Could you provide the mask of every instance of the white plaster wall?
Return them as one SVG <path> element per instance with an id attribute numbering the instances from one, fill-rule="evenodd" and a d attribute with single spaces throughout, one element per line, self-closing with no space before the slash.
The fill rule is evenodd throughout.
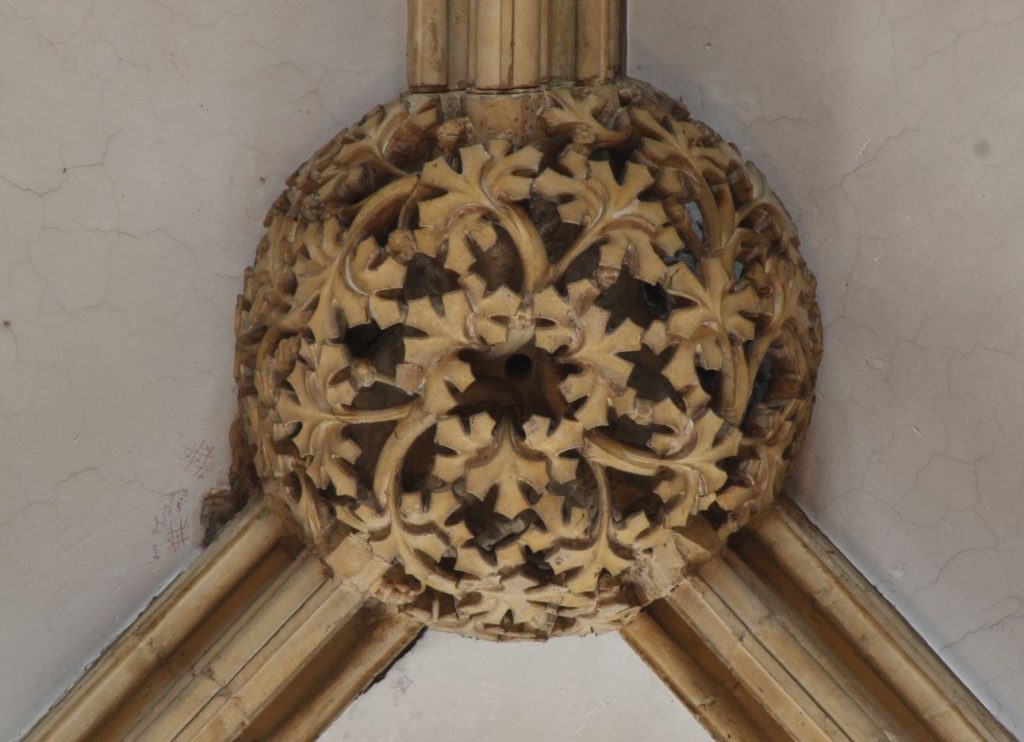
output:
<path id="1" fill-rule="evenodd" d="M 525 742 L 622 742 L 633 739 L 681 742 L 711 742 L 708 734 L 618 634 L 553 640 L 545 644 L 496 644 L 435 632 L 424 635 L 411 652 L 394 664 L 384 679 L 353 703 L 322 737 L 320 742 Z"/>
<path id="2" fill-rule="evenodd" d="M 761 166 L 801 227 L 807 258 L 818 277 L 826 331 L 826 350 L 814 420 L 791 493 L 825 532 L 883 591 L 1013 732 L 1024 736 L 1024 344 L 1024 4 L 1015 0 L 723 0 L 710 2 L 633 1 L 630 33 L 632 73 L 684 98 L 695 115 L 711 123 Z"/>
<path id="3" fill-rule="evenodd" d="M 168 579 L 195 555 L 199 497 L 226 480 L 227 429 L 233 414 L 233 309 L 242 271 L 252 260 L 266 210 L 290 172 L 336 131 L 404 87 L 405 5 L 402 0 L 172 0 L 3 0 L 0 4 L 0 323 L 0 385 L 0 739 L 12 739 L 44 710 Z"/>
<path id="4" fill-rule="evenodd" d="M 251 259 L 263 214 L 289 172 L 330 135 L 403 87 L 404 2 L 397 0 L 1 0 L 0 5 L 0 613 L 0 739 L 27 727 L 164 582 L 193 557 L 198 497 L 225 479 L 226 432 L 232 413 L 232 311 L 242 269 Z M 1024 184 L 1024 8 L 1018 0 L 633 0 L 630 37 L 632 70 L 677 96 L 736 143 L 764 169 L 802 227 L 808 259 L 818 275 L 828 335 L 819 406 L 793 493 L 810 514 L 900 608 L 1013 730 L 1024 734 L 1024 347 L 1024 239 L 1019 235 Z M 445 665 L 473 664 L 478 652 L 499 651 L 518 695 L 537 673 L 537 705 L 557 693 L 554 677 L 577 662 L 595 676 L 603 656 L 628 657 L 616 638 L 501 651 L 445 637 L 427 641 L 408 656 L 408 713 L 430 719 L 442 697 L 431 694 Z M 635 716 L 629 730 L 653 738 L 680 738 L 688 720 L 666 712 Z M 557 699 L 585 714 L 618 698 L 614 686 L 582 683 Z M 391 702 L 389 679 L 355 705 L 353 720 Z M 631 657 L 620 669 L 630 689 L 650 679 Z"/>

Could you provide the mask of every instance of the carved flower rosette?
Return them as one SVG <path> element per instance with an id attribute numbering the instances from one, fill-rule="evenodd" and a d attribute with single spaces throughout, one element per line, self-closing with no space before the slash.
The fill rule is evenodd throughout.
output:
<path id="1" fill-rule="evenodd" d="M 772 502 L 809 420 L 821 341 L 814 282 L 797 250 L 796 229 L 758 170 L 684 109 L 640 83 L 536 92 L 536 122 L 505 138 L 479 134 L 460 94 L 405 96 L 340 134 L 300 169 L 272 210 L 237 313 L 237 374 L 246 451 L 265 490 L 293 513 L 311 544 L 324 546 L 340 534 L 363 538 L 389 566 L 377 592 L 434 627 L 494 638 L 535 638 L 616 628 L 683 577 L 703 530 L 724 539 Z"/>

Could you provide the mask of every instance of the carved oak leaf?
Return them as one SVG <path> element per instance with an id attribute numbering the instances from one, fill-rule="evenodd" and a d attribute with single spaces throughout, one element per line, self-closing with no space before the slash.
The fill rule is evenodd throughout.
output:
<path id="1" fill-rule="evenodd" d="M 637 277 L 654 284 L 668 268 L 661 257 L 673 254 L 681 243 L 674 229 L 666 228 L 667 217 L 661 202 L 640 201 L 640 196 L 654 184 L 654 179 L 647 167 L 635 162 L 627 162 L 621 185 L 617 180 L 608 162 L 590 160 L 570 148 L 559 161 L 572 177 L 547 169 L 534 181 L 534 189 L 543 196 L 558 203 L 558 211 L 563 221 L 582 226 L 584 230 L 552 270 L 553 278 L 560 278 L 574 261 L 588 249 L 601 241 L 609 241 L 618 246 L 609 249 L 604 256 L 605 260 L 621 259 L 616 267 L 626 264 L 637 271 Z"/>
<path id="2" fill-rule="evenodd" d="M 479 594 L 474 601 L 466 601 L 457 608 L 460 616 L 484 629 L 488 626 L 501 625 L 509 609 L 507 602 L 492 594 Z"/>
<path id="3" fill-rule="evenodd" d="M 422 408 L 432 419 L 437 419 L 449 412 L 457 403 L 451 389 L 463 392 L 475 380 L 470 365 L 452 354 L 444 358 L 431 368 L 423 373 L 423 380 L 421 388 Z"/>
<path id="4" fill-rule="evenodd" d="M 770 318 L 752 344 L 747 358 L 751 377 L 755 375 L 765 357 L 773 347 L 781 342 L 787 346 L 786 358 L 800 366 L 797 378 L 808 378 L 810 355 L 813 351 L 809 333 L 804 331 L 813 326 L 813 319 L 808 307 L 813 301 L 815 283 L 800 266 L 774 254 L 763 263 L 756 263 L 748 271 L 751 283 L 760 287 L 767 295 L 765 312 Z M 789 342 L 797 338 L 801 340 L 796 342 Z"/>
<path id="5" fill-rule="evenodd" d="M 634 365 L 618 355 L 641 348 L 643 331 L 628 319 L 611 331 L 607 329 L 610 313 L 593 304 L 595 286 L 591 281 L 576 281 L 568 287 L 568 297 L 564 297 L 550 286 L 534 298 L 534 315 L 539 321 L 536 330 L 536 343 L 539 348 L 558 354 L 559 360 L 577 363 L 583 367 L 580 372 L 569 376 L 558 386 L 569 403 L 586 398 L 586 403 L 574 415 L 588 429 L 608 424 L 608 404 L 614 404 L 617 412 L 623 414 L 632 407 L 636 392 L 627 384 Z"/>
<path id="6" fill-rule="evenodd" d="M 279 390 L 275 407 L 280 421 L 276 434 L 280 437 L 290 436 L 300 455 L 306 462 L 306 472 L 310 480 L 322 490 L 332 484 L 338 496 L 356 496 L 357 488 L 354 466 L 360 452 L 358 445 L 343 433 L 347 425 L 398 419 L 407 414 L 410 404 L 380 410 L 358 411 L 349 407 L 353 390 L 351 372 L 353 367 L 369 366 L 365 361 L 353 362 L 347 349 L 342 346 L 313 344 L 302 340 L 299 356 L 288 379 L 291 390 Z M 300 427 L 293 434 L 292 429 L 297 423 Z"/>
<path id="7" fill-rule="evenodd" d="M 694 481 L 699 497 L 715 492 L 725 484 L 728 475 L 718 466 L 720 461 L 737 455 L 743 437 L 739 430 L 724 421 L 709 409 L 705 409 L 693 419 L 680 415 L 678 419 L 686 421 L 677 434 L 671 437 L 671 448 L 678 451 L 672 455 L 664 456 L 627 446 L 603 433 L 594 431 L 589 434 L 584 449 L 589 460 L 600 465 L 643 476 L 652 476 L 665 470 L 684 473 L 692 472 L 700 478 Z"/>
<path id="8" fill-rule="evenodd" d="M 511 144 L 505 140 L 491 140 L 486 151 L 482 145 L 474 145 L 460 150 L 461 172 L 457 172 L 443 159 L 434 160 L 423 167 L 422 184 L 446 191 L 444 195 L 420 203 L 420 223 L 429 227 L 442 227 L 450 225 L 453 219 L 468 211 L 500 212 L 513 202 L 525 200 L 529 197 L 532 179 L 520 173 L 532 175 L 538 170 L 542 156 L 536 148 L 526 147 L 509 154 Z"/>
<path id="9" fill-rule="evenodd" d="M 420 493 L 408 493 L 401 497 L 400 510 L 403 523 L 414 527 L 405 530 L 404 537 L 413 547 L 426 554 L 436 561 L 440 561 L 452 547 L 461 547 L 463 543 L 449 543 L 449 539 L 441 535 L 446 530 L 443 526 L 462 506 L 452 490 L 448 487 L 431 491 L 425 496 Z"/>
<path id="10" fill-rule="evenodd" d="M 595 149 L 609 147 L 622 144 L 630 139 L 631 131 L 628 126 L 620 130 L 610 129 L 599 122 L 597 116 L 605 109 L 606 103 L 600 96 L 590 93 L 578 100 L 570 90 L 553 90 L 548 93 L 548 99 L 554 104 L 541 115 L 543 120 L 550 130 L 556 133 L 571 137 L 574 142 L 589 145 Z"/>
<path id="11" fill-rule="evenodd" d="M 724 260 L 716 257 L 699 259 L 700 279 L 687 265 L 680 263 L 673 267 L 665 287 L 669 294 L 689 300 L 696 306 L 675 310 L 669 321 L 669 332 L 679 337 L 692 338 L 700 326 L 711 326 L 717 330 L 746 340 L 753 339 L 755 332 L 755 322 L 753 318 L 762 311 L 760 301 L 750 282 L 734 275 L 732 261 L 727 267 Z"/>
<path id="12" fill-rule="evenodd" d="M 656 403 L 651 406 L 651 422 L 657 431 L 652 434 L 648 446 L 660 456 L 672 456 L 678 453 L 686 446 L 693 427 L 693 420 L 679 408 L 674 402 L 666 398 Z"/>
<path id="13" fill-rule="evenodd" d="M 450 355 L 443 358 L 427 370 L 411 363 L 403 363 L 398 366 L 400 382 L 394 382 L 404 389 L 404 384 L 421 396 L 423 409 L 435 421 L 456 405 L 456 399 L 452 392 L 453 388 L 463 393 L 469 385 L 473 383 L 473 370 L 469 364 L 454 355 Z"/>
<path id="14" fill-rule="evenodd" d="M 575 477 L 578 461 L 574 459 L 565 458 L 563 454 L 570 451 L 578 451 L 583 446 L 584 426 L 577 420 L 563 419 L 557 422 L 545 417 L 534 415 L 524 424 L 525 444 L 531 450 L 544 455 L 547 459 L 549 472 L 552 480 L 558 483 L 568 482 Z"/>
<path id="15" fill-rule="evenodd" d="M 695 121 L 657 115 L 648 107 L 639 106 L 630 109 L 630 117 L 633 125 L 643 136 L 642 153 L 653 162 L 662 166 L 680 155 L 693 162 L 702 160 L 723 170 L 727 169 L 733 162 L 742 162 L 739 152 L 730 144 L 724 142 L 704 125 Z"/>
<path id="16" fill-rule="evenodd" d="M 518 634 L 519 638 L 530 638 L 538 634 L 545 636 L 555 619 L 547 605 L 539 601 L 532 601 L 515 593 L 515 586 L 511 586 L 507 593 L 483 595 L 479 601 L 460 609 L 462 614 L 482 627 L 491 626 L 501 626 L 505 624 L 505 619 L 510 616 L 512 625 L 526 627 L 525 631 Z M 509 631 L 506 635 L 512 637 L 517 636 L 516 631 Z"/>
<path id="17" fill-rule="evenodd" d="M 616 544 L 633 552 L 642 552 L 659 546 L 667 541 L 669 535 L 669 531 L 652 522 L 643 510 L 632 514 L 621 522 L 613 525 L 612 537 Z"/>
<path id="18" fill-rule="evenodd" d="M 411 493 L 406 493 L 401 497 L 400 510 L 404 522 L 415 527 L 430 528 L 435 528 L 444 523 L 462 508 L 462 504 L 449 486 L 433 490 L 425 494 L 419 492 Z"/>
<path id="19" fill-rule="evenodd" d="M 548 481 L 547 467 L 544 460 L 524 457 L 514 445 L 510 429 L 506 426 L 499 433 L 497 446 L 490 455 L 481 462 L 470 466 L 465 475 L 466 490 L 483 501 L 493 487 L 497 487 L 496 512 L 511 520 L 532 506 L 523 491 L 524 484 L 537 492 L 543 491 Z"/>
<path id="20" fill-rule="evenodd" d="M 352 361 L 348 349 L 339 345 L 312 343 L 304 340 L 301 344 L 300 356 L 288 378 L 290 390 L 278 389 L 275 404 L 283 433 L 295 423 L 302 423 L 302 428 L 291 437 L 303 454 L 309 452 L 309 438 L 317 425 L 340 425 L 379 422 L 398 419 L 405 416 L 411 407 L 410 403 L 374 410 L 355 410 L 349 407 L 355 387 L 366 386 L 379 379 L 387 383 L 393 383 L 376 374 L 368 362 L 360 360 Z"/>
<path id="21" fill-rule="evenodd" d="M 746 355 L 745 343 L 755 337 L 756 327 L 753 317 L 762 312 L 758 295 L 747 281 L 734 279 L 731 268 L 727 269 L 717 256 L 699 260 L 703 282 L 684 264 L 676 265 L 665 287 L 670 295 L 686 299 L 689 305 L 672 311 L 666 323 L 666 335 L 678 340 L 677 350 L 661 372 L 678 388 L 700 390 L 695 364 L 698 359 L 704 369 L 721 371 L 720 413 L 735 426 L 741 422 L 753 379 Z M 701 403 L 697 398 L 690 398 L 690 402 Z"/>
<path id="22" fill-rule="evenodd" d="M 540 493 L 548 482 L 547 468 L 543 460 L 524 457 L 517 449 L 508 426 L 502 426 L 495 437 L 495 422 L 486 412 L 470 417 L 468 429 L 463 426 L 459 418 L 449 417 L 438 421 L 436 440 L 440 446 L 452 450 L 451 454 L 437 455 L 433 473 L 448 484 L 464 477 L 466 491 L 481 501 L 486 499 L 492 488 L 497 487 L 496 511 L 511 520 L 530 507 L 529 501 L 523 493 L 523 484 Z"/>
<path id="23" fill-rule="evenodd" d="M 442 256 L 444 267 L 463 276 L 468 275 L 479 257 L 479 253 L 485 253 L 497 244 L 498 236 L 495 226 L 483 214 L 472 212 L 462 214 L 449 225 L 437 227 L 421 227 L 414 232 L 415 251 L 431 257 Z"/>
<path id="24" fill-rule="evenodd" d="M 491 140 L 486 149 L 480 144 L 460 149 L 461 172 L 457 172 L 442 158 L 424 165 L 421 184 L 445 191 L 443 195 L 419 203 L 420 225 L 436 233 L 445 231 L 453 265 L 468 267 L 472 262 L 473 251 L 468 241 L 472 240 L 485 250 L 497 239 L 486 217 L 491 216 L 508 234 L 519 253 L 524 273 L 524 282 L 528 288 L 536 288 L 547 271 L 547 254 L 536 228 L 527 213 L 515 203 L 529 198 L 534 175 L 539 167 L 542 157 L 540 151 L 530 146 L 511 152 L 511 144 L 505 140 Z"/>
<path id="25" fill-rule="evenodd" d="M 657 119 L 649 110 L 641 108 L 630 112 L 635 129 L 643 136 L 638 157 L 654 166 L 659 173 L 658 190 L 662 195 L 674 197 L 680 201 L 696 205 L 700 214 L 700 225 L 694 223 L 686 211 L 680 210 L 675 214 L 677 224 L 690 246 L 715 253 L 726 243 L 736 225 L 732 194 L 728 186 L 728 170 L 732 153 L 738 162 L 739 154 L 716 138 L 705 136 L 705 132 L 697 122 Z"/>
<path id="26" fill-rule="evenodd" d="M 709 410 L 705 411 L 691 422 L 683 432 L 688 439 L 679 453 L 665 462 L 669 468 L 696 471 L 701 477 L 699 496 L 718 491 L 727 482 L 727 474 L 718 466 L 719 462 L 737 454 L 742 440 L 742 435 L 739 430 L 733 427 Z"/>
<path id="27" fill-rule="evenodd" d="M 496 346 L 512 345 L 517 347 L 528 341 L 532 332 L 532 318 L 520 295 L 503 285 L 491 293 L 487 293 L 485 282 L 479 275 L 471 274 L 462 281 L 473 310 L 469 323 L 469 332 L 481 345 Z"/>
<path id="28" fill-rule="evenodd" d="M 672 255 L 680 249 L 683 243 L 675 229 L 670 225 L 664 225 L 652 235 L 641 230 L 625 227 L 612 231 L 600 250 L 599 267 L 609 272 L 604 280 L 609 284 L 618 278 L 619 271 L 624 267 L 635 277 L 652 285 L 660 282 L 669 269 L 661 256 Z"/>
<path id="29" fill-rule="evenodd" d="M 445 257 L 445 266 L 461 275 L 467 275 L 477 260 L 477 251 L 474 246 L 481 252 L 486 252 L 495 246 L 498 241 L 497 231 L 491 223 L 482 218 L 462 218 L 446 231 L 447 239 L 447 251 Z"/>
<path id="30" fill-rule="evenodd" d="M 595 370 L 587 368 L 578 373 L 570 375 L 560 383 L 559 388 L 566 400 L 571 403 L 586 399 L 581 407 L 574 412 L 574 417 L 588 430 L 605 426 L 609 423 L 608 409 L 612 407 L 618 415 L 628 414 L 634 407 L 637 392 L 631 388 L 613 392 Z"/>
<path id="31" fill-rule="evenodd" d="M 459 571 L 481 580 L 495 580 L 498 570 L 503 566 L 514 565 L 519 552 L 519 544 L 511 543 L 495 551 L 496 561 L 492 562 L 484 556 L 481 550 L 474 546 L 466 546 L 458 550 L 454 567 Z"/>
<path id="32" fill-rule="evenodd" d="M 385 250 L 371 236 L 358 244 L 347 262 L 348 280 L 338 285 L 339 305 L 347 320 L 350 327 L 367 323 L 371 319 L 384 329 L 400 322 L 402 318 L 398 300 L 382 297 L 382 293 L 401 289 L 405 281 L 406 269 L 390 252 Z"/>
<path id="33" fill-rule="evenodd" d="M 331 219 L 322 223 L 308 224 L 301 233 L 302 250 L 297 250 L 294 268 L 296 287 L 293 295 L 287 298 L 290 304 L 289 310 L 277 318 L 277 326 L 288 332 L 298 332 L 305 327 L 320 298 L 324 283 L 330 280 L 330 271 L 338 270 L 336 260 L 340 253 L 344 230 L 337 220 Z M 273 244 L 286 243 L 291 248 L 298 234 L 298 223 L 278 216 L 272 224 L 271 239 Z"/>
<path id="34" fill-rule="evenodd" d="M 480 413 L 469 418 L 467 430 L 458 416 L 446 417 L 438 421 L 435 439 L 438 445 L 452 452 L 437 455 L 433 473 L 446 483 L 452 483 L 464 476 L 471 461 L 481 456 L 481 453 L 494 445 L 494 420 L 487 413 Z"/>
<path id="35" fill-rule="evenodd" d="M 302 456 L 313 454 L 311 439 L 316 429 L 321 426 L 339 426 L 346 422 L 344 409 L 336 397 L 331 381 L 349 369 L 350 354 L 343 345 L 313 345 L 303 341 L 298 359 L 287 381 L 292 390 L 281 389 L 277 392 L 276 409 L 280 420 L 281 432 L 286 433 L 296 422 L 301 425 L 300 430 L 290 436 Z"/>
<path id="36" fill-rule="evenodd" d="M 373 188 L 375 176 L 400 176 L 406 174 L 395 162 L 405 162 L 418 151 L 428 146 L 430 134 L 437 128 L 439 120 L 436 102 L 422 99 L 410 109 L 398 101 L 374 109 L 359 124 L 333 140 L 316 154 L 299 173 L 297 181 L 306 176 L 319 184 L 318 194 L 322 202 L 328 202 L 332 198 L 347 199 Z"/>
<path id="37" fill-rule="evenodd" d="M 606 537 L 597 541 L 593 547 L 585 548 L 563 547 L 558 549 L 547 559 L 557 576 L 571 571 L 575 571 L 564 583 L 572 592 L 592 593 L 597 590 L 600 576 L 604 571 L 614 578 L 630 567 L 633 561 L 616 553 Z"/>
<path id="38" fill-rule="evenodd" d="M 404 338 L 406 362 L 415 364 L 424 369 L 428 368 L 440 358 L 454 350 L 472 345 L 468 333 L 467 323 L 471 310 L 468 298 L 462 290 L 445 293 L 441 298 L 444 313 L 440 315 L 435 308 L 431 297 L 422 297 L 409 303 L 406 324 L 422 332 L 423 336 Z"/>
<path id="39" fill-rule="evenodd" d="M 455 551 L 454 569 L 469 576 L 460 578 L 465 589 L 484 588 L 495 588 L 500 584 L 502 573 L 507 574 L 523 564 L 522 544 L 517 540 L 511 540 L 497 545 L 486 551 L 477 543 L 477 536 L 470 530 L 464 517 L 460 517 L 457 521 L 444 528 Z"/>
<path id="40" fill-rule="evenodd" d="M 708 407 L 712 403 L 712 398 L 703 387 L 697 369 L 700 350 L 700 341 L 668 337 L 665 347 L 674 345 L 675 349 L 668 363 L 663 366 L 661 373 L 681 394 L 688 412 L 694 414 Z"/>
<path id="41" fill-rule="evenodd" d="M 547 489 L 542 492 L 539 500 L 532 508 L 542 521 L 544 529 L 534 526 L 521 537 L 522 542 L 536 553 L 544 552 L 564 542 L 578 543 L 586 539 L 591 520 L 587 511 L 578 507 L 567 508 L 565 498 Z"/>
<path id="42" fill-rule="evenodd" d="M 618 354 L 639 350 L 642 343 L 643 331 L 629 319 L 623 321 L 613 330 L 609 331 L 608 326 L 611 316 L 608 311 L 592 303 L 596 295 L 594 286 L 589 280 L 576 281 L 568 287 L 568 297 L 564 297 L 550 286 L 534 298 L 534 317 L 548 322 L 536 329 L 536 342 L 539 347 L 552 353 L 558 352 L 561 359 L 580 363 L 594 370 L 614 391 L 625 393 L 633 365 Z"/>
<path id="43" fill-rule="evenodd" d="M 542 291 L 534 295 L 533 304 L 534 318 L 545 321 L 538 324 L 535 333 L 537 347 L 554 354 L 564 347 L 577 347 L 582 341 L 582 330 L 579 324 L 579 313 L 591 305 L 598 294 L 597 288 L 591 281 L 576 281 L 567 287 L 568 297 L 564 297 L 552 286 L 548 286 Z"/>
<path id="44" fill-rule="evenodd" d="M 331 251 L 334 257 L 308 280 L 317 288 L 316 308 L 307 323 L 318 343 L 336 340 L 345 328 L 365 324 L 371 317 L 387 326 L 401 321 L 397 303 L 381 299 L 376 294 L 401 287 L 404 281 L 405 268 L 371 238 L 376 229 L 390 217 L 392 211 L 409 197 L 416 185 L 417 178 L 407 177 L 393 182 L 382 188 L 364 202 L 349 229 L 342 236 L 340 224 L 334 219 L 326 221 L 324 229 L 324 240 L 331 238 L 341 246 Z M 304 306 L 311 303 L 311 291 L 303 287 Z"/>
<path id="45" fill-rule="evenodd" d="M 556 575 L 567 575 L 566 585 L 573 593 L 592 593 L 597 590 L 600 577 L 604 572 L 615 578 L 633 564 L 627 550 L 613 544 L 611 538 L 611 499 L 609 483 L 605 467 L 590 461 L 597 487 L 597 517 L 592 526 L 588 543 L 584 546 L 565 543 L 547 553 L 547 561 Z"/>
<path id="46" fill-rule="evenodd" d="M 579 362 L 594 370 L 601 379 L 614 393 L 625 393 L 633 365 L 618 354 L 639 350 L 642 344 L 642 330 L 630 320 L 623 321 L 613 330 L 609 330 L 608 326 L 611 314 L 607 311 L 595 305 L 587 308 L 580 316 L 578 323 L 583 336 L 577 348 L 572 349 L 564 356 L 566 360 Z"/>
<path id="47" fill-rule="evenodd" d="M 639 157 L 659 168 L 658 190 L 664 195 L 695 203 L 701 214 L 700 236 L 685 210 L 678 210 L 677 226 L 686 238 L 686 242 L 698 253 L 706 251 L 715 255 L 729 244 L 743 218 L 737 215 L 731 177 L 737 175 L 748 182 L 737 183 L 737 189 L 743 198 L 748 198 L 749 175 L 755 168 L 748 163 L 744 172 L 737 173 L 736 164 L 744 163 L 737 150 L 725 142 L 699 122 L 670 119 L 663 126 L 648 109 L 640 107 L 630 112 L 634 125 L 644 135 Z"/>

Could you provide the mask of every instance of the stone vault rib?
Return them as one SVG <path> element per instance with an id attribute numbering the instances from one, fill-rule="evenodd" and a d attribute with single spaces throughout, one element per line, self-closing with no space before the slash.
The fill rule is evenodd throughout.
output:
<path id="1" fill-rule="evenodd" d="M 638 620 L 623 630 L 624 637 L 719 740 L 760 738 L 811 740 L 919 739 L 924 740 L 1009 740 L 1013 738 L 984 708 L 903 619 L 805 517 L 791 501 L 783 499 L 772 512 L 734 539 L 725 551 L 694 573 L 668 597 L 650 606 Z"/>
<path id="2" fill-rule="evenodd" d="M 344 541 L 324 559 L 302 549 L 261 502 L 252 503 L 208 549 L 199 561 L 175 580 L 105 653 L 61 701 L 29 733 L 25 740 L 158 740 L 313 739 L 420 634 L 420 625 L 379 605 L 357 589 L 385 566 Z"/>
<path id="3" fill-rule="evenodd" d="M 260 500 L 247 507 L 194 565 L 165 590 L 26 737 L 26 742 L 128 739 L 225 740 L 313 740 L 420 634 L 420 624 L 352 587 L 369 585 L 386 565 L 355 540 L 344 540 L 324 559 L 301 547 Z M 773 512 L 708 560 L 669 596 L 647 607 L 621 633 L 717 740 L 830 740 L 918 739 L 954 742 L 1013 740 L 895 611 L 788 500 L 782 500 Z"/>

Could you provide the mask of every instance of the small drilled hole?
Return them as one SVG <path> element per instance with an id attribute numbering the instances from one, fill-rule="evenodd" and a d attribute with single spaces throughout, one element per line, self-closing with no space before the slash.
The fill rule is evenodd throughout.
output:
<path id="1" fill-rule="evenodd" d="M 514 354 L 507 359 L 505 365 L 505 374 L 510 380 L 519 382 L 527 380 L 532 375 L 533 369 L 533 362 L 531 358 L 524 354 Z"/>

